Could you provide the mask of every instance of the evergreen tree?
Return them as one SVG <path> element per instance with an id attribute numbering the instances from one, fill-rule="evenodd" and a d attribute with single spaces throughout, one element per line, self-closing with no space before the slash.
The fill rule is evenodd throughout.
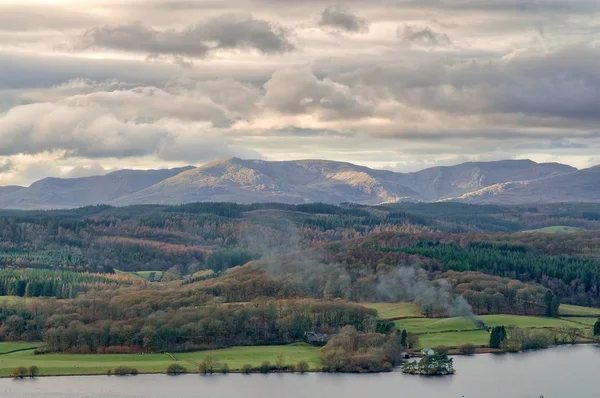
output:
<path id="1" fill-rule="evenodd" d="M 550 291 L 547 291 L 545 295 L 546 315 L 548 317 L 558 317 L 559 313 L 559 309 L 560 303 L 558 297 L 549 290 Z"/>
<path id="2" fill-rule="evenodd" d="M 502 344 L 503 341 L 506 340 L 506 331 L 504 326 L 497 326 L 493 328 L 492 329 L 490 337 L 490 342 L 489 344 L 490 348 L 501 348 Z"/>
<path id="3" fill-rule="evenodd" d="M 406 329 L 403 329 L 401 333 L 401 346 L 405 348 L 407 348 L 407 333 Z"/>

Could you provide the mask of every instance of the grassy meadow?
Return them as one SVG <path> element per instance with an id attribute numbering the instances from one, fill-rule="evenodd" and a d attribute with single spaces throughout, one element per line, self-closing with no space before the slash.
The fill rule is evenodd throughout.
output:
<path id="1" fill-rule="evenodd" d="M 286 363 L 295 364 L 301 360 L 306 361 L 312 370 L 320 370 L 319 348 L 304 344 L 293 344 L 284 346 L 269 346 L 237 347 L 219 350 L 176 354 L 171 355 L 166 354 L 55 354 L 35 355 L 33 350 L 16 352 L 7 354 L 0 354 L 0 377 L 7 377 L 15 367 L 37 365 L 40 369 L 40 375 L 44 376 L 57 375 L 83 375 L 106 374 L 109 369 L 113 369 L 119 366 L 126 366 L 135 368 L 142 373 L 164 373 L 169 365 L 177 363 L 187 368 L 189 373 L 198 372 L 198 365 L 207 355 L 212 354 L 219 361 L 227 362 L 232 371 L 240 370 L 243 365 L 248 364 L 254 366 L 258 366 L 267 360 L 273 364 L 277 361 L 278 355 L 282 354 Z M 21 343 L 8 343 L 2 342 L 0 346 L 0 353 L 12 351 L 16 345 Z"/>
<path id="2" fill-rule="evenodd" d="M 480 331 L 449 332 L 433 333 L 423 334 L 419 336 L 420 347 L 435 347 L 439 346 L 452 347 L 457 347 L 461 345 L 469 343 L 479 347 L 488 347 L 490 336 L 487 332 L 479 330 Z"/>
<path id="3" fill-rule="evenodd" d="M 561 304 L 559 308 L 559 312 L 561 316 L 579 316 L 600 317 L 600 308 L 596 308 L 577 306 L 573 305 Z"/>
<path id="4" fill-rule="evenodd" d="M 472 331 L 478 328 L 467 318 L 417 318 L 413 319 L 403 319 L 394 322 L 398 329 L 405 329 L 410 332 L 421 334 L 426 333 L 453 332 Z M 563 319 L 528 316 L 510 315 L 486 315 L 477 317 L 490 327 L 499 326 L 515 326 L 523 328 L 553 328 L 563 326 L 577 326 L 578 324 Z"/>

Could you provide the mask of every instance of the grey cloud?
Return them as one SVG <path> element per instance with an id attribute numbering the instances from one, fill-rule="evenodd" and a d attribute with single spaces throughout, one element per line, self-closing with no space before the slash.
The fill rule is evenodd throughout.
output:
<path id="1" fill-rule="evenodd" d="M 256 152 L 244 152 L 226 143 L 217 128 L 230 126 L 232 121 L 251 111 L 256 93 L 250 86 L 230 81 L 198 82 L 190 87 L 175 84 L 164 89 L 153 87 L 140 87 L 102 91 L 107 87 L 120 87 L 119 83 L 103 84 L 81 81 L 76 81 L 55 88 L 59 92 L 66 92 L 72 95 L 50 102 L 42 102 L 16 106 L 0 117 L 0 156 L 22 153 L 32 155 L 48 152 L 64 153 L 65 157 L 114 158 L 136 157 L 153 155 L 169 160 L 193 160 L 195 152 L 197 157 L 210 152 L 233 155 Z M 72 94 L 79 87 L 84 93 L 95 87 L 99 90 L 82 94 Z M 250 105 L 240 103 L 249 100 Z"/>
<path id="2" fill-rule="evenodd" d="M 600 53 L 600 48 L 595 45 L 574 44 L 556 48 L 551 51 L 525 50 L 500 58 L 463 59 L 430 55 L 423 55 L 420 61 L 411 64 L 396 62 L 381 63 L 376 66 L 362 67 L 332 77 L 332 80 L 350 87 L 369 86 L 382 98 L 389 96 L 399 103 L 413 108 L 445 113 L 449 116 L 477 116 L 481 120 L 493 117 L 496 122 L 504 122 L 504 129 L 524 127 L 563 127 L 572 130 L 587 129 L 600 119 L 600 72 L 596 66 Z"/>
<path id="3" fill-rule="evenodd" d="M 0 138 L 3 144 L 0 150 L 0 155 L 10 155 L 18 153 L 35 154 L 47 151 L 65 151 L 68 156 L 101 157 L 122 157 L 141 156 L 152 152 L 169 133 L 166 129 L 146 123 L 135 123 L 119 120 L 113 115 L 88 107 L 76 107 L 46 103 L 40 103 L 16 107 L 0 118 Z"/>
<path id="4" fill-rule="evenodd" d="M 339 5 L 327 7 L 321 14 L 318 25 L 322 27 L 327 27 L 356 33 L 359 32 L 367 32 L 369 29 L 369 21 L 354 14 L 344 7 Z"/>
<path id="5" fill-rule="evenodd" d="M 289 32 L 285 28 L 267 21 L 255 19 L 250 16 L 231 14 L 227 14 L 212 19 L 197 27 L 203 32 L 203 35 L 206 39 L 217 43 L 217 48 L 234 49 L 256 49 L 266 54 L 283 53 L 295 50 L 288 38 Z"/>
<path id="6" fill-rule="evenodd" d="M 420 27 L 415 25 L 405 25 L 397 28 L 397 36 L 407 42 L 428 46 L 447 46 L 452 43 L 448 35 L 442 32 L 437 31 L 433 28 L 429 26 Z"/>
<path id="7" fill-rule="evenodd" d="M 271 79 L 264 86 L 266 91 L 263 100 L 265 106 L 285 114 L 298 114 L 312 112 L 320 113 L 324 119 L 335 119 L 339 118 L 354 119 L 368 116 L 373 113 L 374 107 L 370 100 L 359 96 L 347 86 L 337 83 L 327 78 L 320 79 L 307 69 L 286 69 L 274 73 Z"/>
<path id="8" fill-rule="evenodd" d="M 91 59 L 73 56 L 47 56 L 30 54 L 26 55 L 21 52 L 0 52 L 0 64 L 2 68 L 0 75 L 0 90 L 5 89 L 16 90 L 46 88 L 61 84 L 78 79 L 87 79 L 95 81 L 106 81 L 117 80 L 132 85 L 151 85 L 159 87 L 169 80 L 184 78 L 199 80 L 216 79 L 232 79 L 262 83 L 268 80 L 272 73 L 277 69 L 277 65 L 251 64 L 227 64 L 197 63 L 193 69 L 183 69 L 170 63 L 154 63 L 148 62 L 111 59 Z"/>
<path id="9" fill-rule="evenodd" d="M 210 49 L 204 42 L 198 31 L 192 27 L 184 30 L 171 30 L 159 31 L 140 22 L 127 25 L 95 27 L 87 30 L 83 33 L 77 46 L 78 49 L 87 49 L 95 47 L 144 53 L 174 55 L 178 54 L 193 57 L 204 57 Z"/>
<path id="10" fill-rule="evenodd" d="M 145 53 L 161 55 L 184 56 L 195 58 L 203 58 L 211 52 L 221 49 L 234 49 L 243 50 L 254 49 L 266 54 L 284 53 L 294 50 L 294 45 L 288 40 L 289 33 L 285 28 L 267 21 L 252 18 L 251 16 L 238 14 L 225 14 L 197 24 L 188 26 L 180 30 L 171 29 L 165 30 L 159 30 L 139 22 L 127 25 L 94 27 L 83 33 L 76 44 L 77 49 L 103 48 L 131 52 Z"/>

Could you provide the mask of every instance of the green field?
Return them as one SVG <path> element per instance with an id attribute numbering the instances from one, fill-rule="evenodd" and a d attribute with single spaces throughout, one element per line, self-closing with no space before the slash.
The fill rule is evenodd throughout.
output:
<path id="1" fill-rule="evenodd" d="M 279 354 L 283 354 L 286 363 L 295 364 L 302 360 L 306 361 L 310 365 L 311 369 L 317 369 L 321 367 L 319 348 L 310 345 L 297 343 L 285 346 L 265 346 L 243 347 L 237 347 L 221 350 L 216 350 L 211 352 L 219 361 L 223 361 L 228 363 L 231 369 L 238 370 L 245 364 L 258 365 L 265 361 L 275 363 Z M 200 363 L 209 352 L 205 352 L 182 353 L 174 354 L 176 359 L 190 363 Z"/>
<path id="2" fill-rule="evenodd" d="M 409 318 L 395 321 L 395 326 L 399 329 L 405 329 L 409 332 L 419 334 L 420 347 L 431 347 L 441 345 L 452 347 L 456 347 L 462 344 L 469 343 L 480 346 L 486 346 L 489 341 L 489 334 L 484 331 L 476 330 L 476 326 L 467 318 Z M 516 326 L 522 328 L 555 328 L 563 326 L 569 326 L 584 329 L 591 328 L 597 319 L 592 317 L 564 318 L 566 319 L 511 315 L 485 315 L 478 317 L 490 327 L 499 326 Z"/>
<path id="3" fill-rule="evenodd" d="M 410 332 L 417 333 L 432 333 L 452 331 L 466 331 L 478 329 L 468 318 L 413 318 L 395 321 L 395 324 L 398 329 L 405 329 Z M 557 327 L 567 325 L 574 326 L 569 321 L 553 318 L 549 318 L 528 316 L 506 315 L 487 315 L 478 317 L 490 327 L 497 326 L 515 326 L 525 328 Z"/>
<path id="4" fill-rule="evenodd" d="M 0 355 L 16 351 L 21 350 L 32 348 L 36 348 L 39 344 L 40 343 L 18 342 L 4 342 L 0 343 Z"/>
<path id="5" fill-rule="evenodd" d="M 386 319 L 398 318 L 403 317 L 413 317 L 418 318 L 423 316 L 419 306 L 413 303 L 360 303 L 360 305 L 369 308 L 377 310 L 379 318 Z"/>
<path id="6" fill-rule="evenodd" d="M 127 366 L 136 368 L 142 373 L 164 373 L 169 365 L 178 363 L 187 368 L 189 372 L 197 372 L 197 365 L 209 352 L 202 352 L 175 354 L 176 362 L 168 354 L 112 354 L 82 355 L 60 354 L 35 355 L 33 351 L 22 351 L 9 354 L 0 355 L 0 376 L 8 376 L 13 368 L 21 366 L 29 367 L 36 364 L 40 369 L 41 375 L 98 374 L 105 374 L 108 369 L 113 369 L 119 366 Z M 226 361 L 232 370 L 237 370 L 246 363 L 256 367 L 264 361 L 276 362 L 278 354 L 283 354 L 286 362 L 291 364 L 303 360 L 307 361 L 312 369 L 320 369 L 319 348 L 304 344 L 294 344 L 285 346 L 268 346 L 240 347 L 211 351 L 219 361 Z M 0 352 L 11 351 L 17 343 L 0 343 Z"/>
<path id="7" fill-rule="evenodd" d="M 573 305 L 561 304 L 559 308 L 560 315 L 567 316 L 600 316 L 600 308 L 593 308 Z"/>
<path id="8" fill-rule="evenodd" d="M 569 322 L 575 324 L 572 326 L 577 326 L 578 324 L 585 325 L 581 327 L 589 326 L 587 327 L 592 327 L 599 318 L 597 317 L 573 317 L 569 318 L 563 318 L 564 320 L 569 321 Z"/>
<path id="9" fill-rule="evenodd" d="M 490 338 L 489 334 L 484 331 L 466 331 L 464 332 L 451 332 L 437 333 L 423 334 L 419 336 L 419 345 L 423 348 L 440 346 L 453 347 L 457 347 L 461 345 L 469 343 L 478 346 L 488 346 Z"/>
<path id="10" fill-rule="evenodd" d="M 553 227 L 549 227 L 532 230 L 523 231 L 523 233 L 534 233 L 538 232 L 545 233 L 570 233 L 582 231 L 585 229 L 580 228 L 565 226 L 551 226 Z"/>

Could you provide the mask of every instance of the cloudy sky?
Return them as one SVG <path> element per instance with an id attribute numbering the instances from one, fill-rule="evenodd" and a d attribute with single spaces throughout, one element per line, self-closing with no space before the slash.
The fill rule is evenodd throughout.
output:
<path id="1" fill-rule="evenodd" d="M 0 185 L 25 184 L 46 176 L 80 176 L 103 173 L 118 168 L 158 168 L 194 164 L 229 156 L 275 160 L 318 158 L 348 161 L 374 167 L 405 171 L 472 160 L 518 158 L 569 163 L 582 169 L 600 162 L 600 0 L 352 0 L 335 3 L 317 0 L 69 0 L 0 0 Z"/>

